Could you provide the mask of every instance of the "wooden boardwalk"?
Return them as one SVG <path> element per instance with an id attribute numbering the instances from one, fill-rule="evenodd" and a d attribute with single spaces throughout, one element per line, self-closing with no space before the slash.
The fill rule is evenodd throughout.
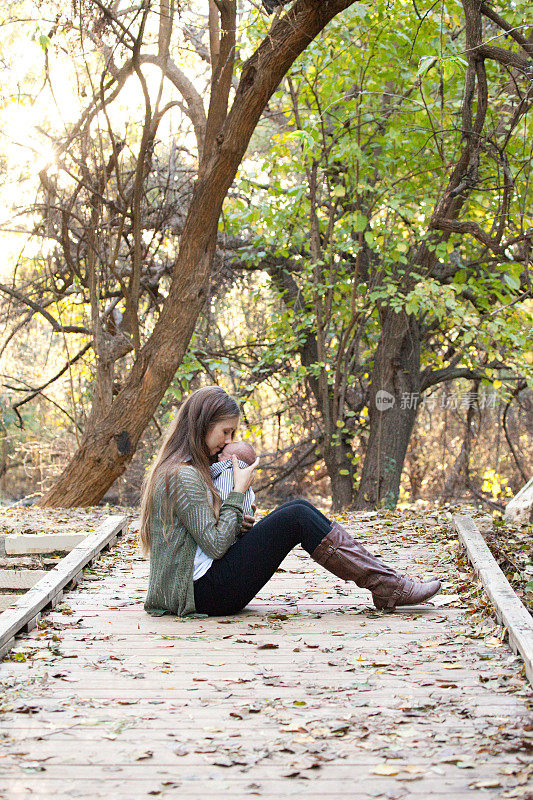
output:
<path id="1" fill-rule="evenodd" d="M 142 609 L 148 566 L 138 555 L 133 536 L 125 536 L 33 631 L 17 642 L 10 659 L 1 663 L 0 798 L 75 798 L 226 797 L 293 795 L 368 798 L 532 798 L 531 694 L 518 658 L 496 637 L 498 629 L 475 611 L 478 581 L 469 570 L 458 571 L 453 537 L 428 520 L 401 515 L 388 520 L 351 518 L 351 529 L 384 558 L 410 573 L 445 575 L 444 594 L 461 598 L 384 615 L 373 610 L 367 592 L 324 573 L 302 550 L 295 550 L 248 609 L 237 617 L 202 619 L 151 618 Z"/>

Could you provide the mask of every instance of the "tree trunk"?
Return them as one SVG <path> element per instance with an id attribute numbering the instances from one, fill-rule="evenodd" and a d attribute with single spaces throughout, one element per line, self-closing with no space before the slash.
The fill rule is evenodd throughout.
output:
<path id="1" fill-rule="evenodd" d="M 330 438 L 325 435 L 323 447 L 323 457 L 331 485 L 332 511 L 337 512 L 350 507 L 353 500 L 353 467 L 352 460 L 353 452 L 350 444 L 341 439 L 338 443 L 332 442 Z M 310 389 L 316 401 L 317 409 L 321 416 L 325 428 L 326 424 L 324 410 L 324 403 L 329 403 L 329 419 L 333 414 L 333 399 L 331 391 L 324 397 L 320 382 L 309 369 L 319 361 L 316 333 L 310 329 L 306 333 L 306 338 L 298 347 L 301 363 L 308 371 L 306 377 Z M 283 268 L 275 267 L 270 267 L 269 272 L 275 286 L 283 292 L 283 301 L 296 314 L 305 310 L 302 295 L 297 284 L 289 270 L 289 264 L 285 264 Z"/>
<path id="2" fill-rule="evenodd" d="M 349 444 L 342 441 L 334 446 L 324 443 L 324 459 L 331 484 L 332 512 L 338 512 L 350 507 L 353 501 L 353 467 L 351 459 L 354 454 Z"/>
<path id="3" fill-rule="evenodd" d="M 389 308 L 381 309 L 382 331 L 376 352 L 369 396 L 369 411 L 370 433 L 359 486 L 354 504 L 355 509 L 394 508 L 398 500 L 400 480 L 406 453 L 416 416 L 420 389 L 420 342 L 418 324 L 415 318 L 402 312 L 396 313 Z"/>
<path id="4" fill-rule="evenodd" d="M 298 56 L 333 17 L 351 5 L 354 0 L 331 0 L 325 3 L 314 0 L 297 0 L 293 7 L 274 23 L 267 37 L 244 65 L 232 107 L 216 140 L 212 154 L 202 166 L 201 176 L 196 182 L 181 239 L 170 291 L 152 334 L 141 350 L 122 389 L 104 418 L 84 439 L 81 446 L 54 486 L 40 501 L 40 506 L 59 507 L 85 506 L 97 503 L 131 460 L 141 435 L 154 413 L 186 351 L 198 316 L 204 304 L 216 242 L 218 221 L 223 203 L 263 110 L 281 80 Z"/>

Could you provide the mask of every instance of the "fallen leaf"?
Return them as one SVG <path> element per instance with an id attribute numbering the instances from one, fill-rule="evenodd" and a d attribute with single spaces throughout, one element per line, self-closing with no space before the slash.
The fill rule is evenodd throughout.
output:
<path id="1" fill-rule="evenodd" d="M 371 770 L 372 773 L 377 775 L 390 776 L 397 775 L 400 770 L 398 767 L 389 764 L 385 764 L 378 765 Z"/>
<path id="2" fill-rule="evenodd" d="M 149 759 L 153 757 L 153 751 L 149 750 L 147 750 L 138 753 L 134 755 L 134 760 L 138 761 L 140 760 Z"/>
<path id="3" fill-rule="evenodd" d="M 485 789 L 492 788 L 496 788 L 501 786 L 501 782 L 496 779 L 490 779 L 486 780 L 482 780 L 469 784 L 469 788 Z"/>
<path id="4" fill-rule="evenodd" d="M 457 594 L 450 595 L 438 595 L 427 602 L 436 607 L 441 607 L 452 603 L 461 600 L 460 596 Z"/>
<path id="5" fill-rule="evenodd" d="M 494 648 L 503 646 L 502 645 L 502 641 L 496 637 L 494 636 L 487 636 L 483 641 L 486 646 L 490 647 L 494 647 Z"/>

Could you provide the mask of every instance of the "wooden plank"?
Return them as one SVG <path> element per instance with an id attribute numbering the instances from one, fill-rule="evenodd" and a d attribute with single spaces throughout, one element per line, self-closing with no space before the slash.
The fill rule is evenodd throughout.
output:
<path id="1" fill-rule="evenodd" d="M 10 608 L 0 614 L 0 652 L 7 652 L 5 648 L 17 633 L 26 626 L 47 606 L 54 603 L 62 594 L 63 590 L 84 567 L 97 556 L 100 551 L 114 542 L 127 526 L 127 518 L 122 515 L 113 515 L 78 544 L 74 549 L 43 577 Z"/>
<path id="2" fill-rule="evenodd" d="M 44 554 L 56 552 L 69 552 L 78 544 L 86 538 L 88 534 L 48 534 L 42 535 L 26 534 L 6 535 L 4 545 L 6 555 L 33 554 Z"/>
<path id="3" fill-rule="evenodd" d="M 530 614 L 516 595 L 490 551 L 472 518 L 466 515 L 454 515 L 453 519 L 460 539 L 466 549 L 469 559 L 480 578 L 487 594 L 495 607 L 498 620 L 505 626 L 508 632 L 510 645 L 514 652 L 519 652 L 524 660 L 526 675 L 533 686 L 533 621 Z"/>
<path id="4" fill-rule="evenodd" d="M 477 626 L 460 608 L 428 609 L 428 613 L 397 610 L 393 616 L 373 611 L 369 594 L 340 582 L 334 590 L 335 609 L 322 602 L 330 592 L 313 595 L 312 609 L 296 615 L 279 601 L 280 592 L 295 583 L 275 576 L 242 615 L 218 618 L 149 617 L 141 608 L 148 580 L 148 563 L 139 559 L 135 539 L 129 534 L 93 574 L 94 581 L 67 595 L 68 612 L 49 614 L 44 629 L 16 642 L 28 660 L 0 664 L 0 680 L 5 686 L 2 721 L 9 735 L 3 743 L 0 773 L 6 798 L 21 792 L 37 797 L 105 799 L 111 795 L 130 800 L 153 797 L 223 797 L 230 793 L 234 798 L 299 796 L 334 797 L 398 797 L 497 800 L 504 791 L 522 791 L 526 773 L 519 746 L 528 743 L 528 685 L 517 673 L 521 666 L 506 646 L 489 648 L 479 636 Z M 442 533 L 442 550 L 429 565 L 439 564 L 454 592 L 455 566 L 447 555 L 448 538 Z M 328 573 L 313 571 L 308 556 L 300 564 L 310 588 L 325 589 Z M 394 524 L 386 534 L 403 549 L 406 528 Z M 413 538 L 420 560 L 425 555 L 424 532 Z M 323 730 L 346 723 L 347 731 L 337 738 Z M 398 767 L 388 775 L 373 773 L 374 765 Z M 504 754 L 498 744 L 502 731 L 511 746 Z M 493 782 L 494 790 L 478 791 L 477 782 Z M 354 614 L 353 603 L 368 606 Z M 280 645 L 270 649 L 258 649 L 265 643 Z M 489 633 L 497 627 L 486 622 Z"/>
<path id="5" fill-rule="evenodd" d="M 14 636 L 10 638 L 6 639 L 3 643 L 4 644 L 0 644 L 0 658 L 4 658 L 3 657 L 12 648 L 15 642 Z"/>
<path id="6" fill-rule="evenodd" d="M 5 610 L 10 606 L 20 599 L 20 595 L 12 593 L 5 594 L 0 594 L 0 613 Z"/>
<path id="7" fill-rule="evenodd" d="M 49 573 L 45 570 L 36 569 L 32 570 L 28 569 L 0 569 L 0 589 L 26 590 L 31 588 L 40 580 Z"/>

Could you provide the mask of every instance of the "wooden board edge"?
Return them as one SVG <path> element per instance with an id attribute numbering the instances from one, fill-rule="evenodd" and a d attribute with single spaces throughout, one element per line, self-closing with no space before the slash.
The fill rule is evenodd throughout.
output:
<path id="1" fill-rule="evenodd" d="M 78 544 L 85 539 L 88 534 L 77 533 L 75 534 L 17 534 L 6 536 L 4 543 L 5 556 L 17 557 L 21 557 L 33 555 L 46 555 L 56 553 L 68 553 Z M 1 541 L 0 544 L 0 555 L 2 555 L 1 548 Z"/>
<path id="2" fill-rule="evenodd" d="M 77 574 L 104 549 L 112 544 L 124 531 L 128 525 L 127 517 L 123 515 L 112 515 L 75 547 L 51 570 L 20 598 L 13 606 L 0 613 L 0 657 L 4 656 L 12 646 L 17 633 L 32 624 L 33 619 L 48 605 L 61 595 L 65 586 L 73 581 Z"/>
<path id="3" fill-rule="evenodd" d="M 459 538 L 466 550 L 469 560 L 482 582 L 486 592 L 494 606 L 498 620 L 508 631 L 510 645 L 512 650 L 519 653 L 523 659 L 527 678 L 533 687 L 533 621 L 528 611 L 517 596 L 490 551 L 474 521 L 470 516 L 458 514 L 452 516 Z"/>

